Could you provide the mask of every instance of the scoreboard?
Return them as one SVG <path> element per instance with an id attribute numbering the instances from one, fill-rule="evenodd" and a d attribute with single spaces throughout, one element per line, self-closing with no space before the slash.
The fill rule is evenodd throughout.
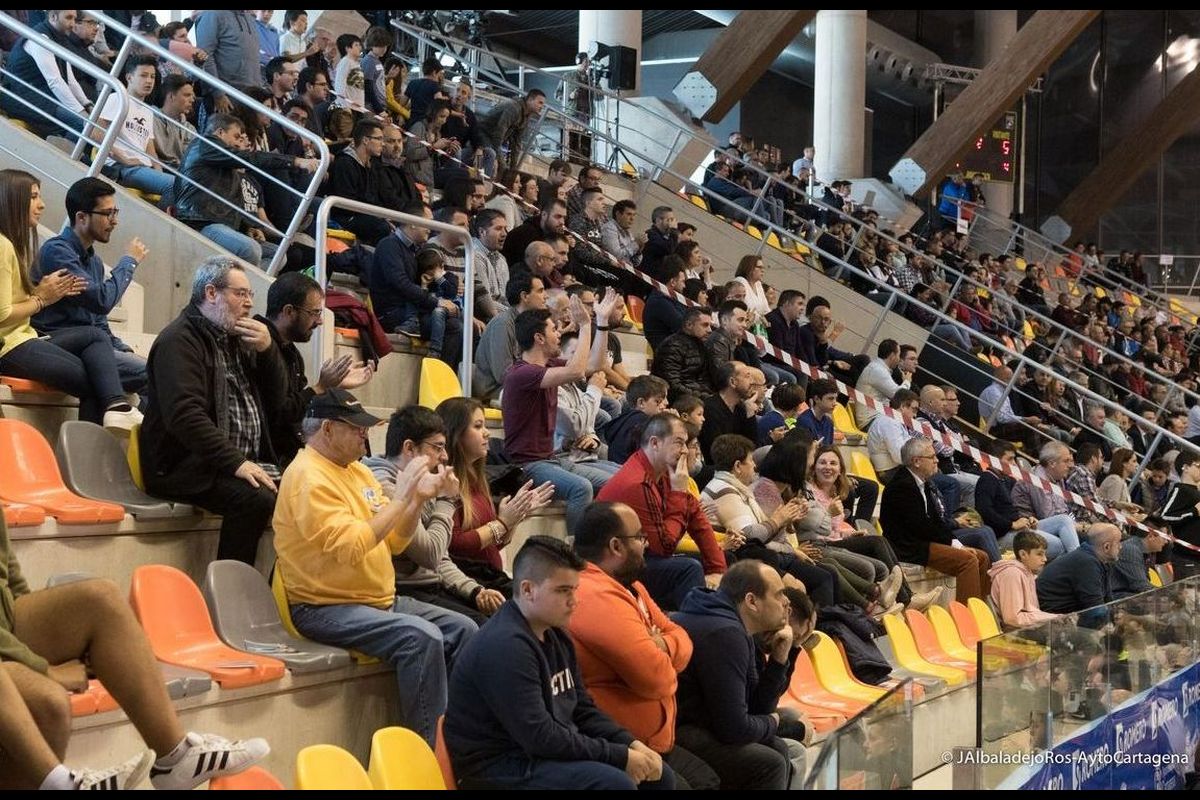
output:
<path id="1" fill-rule="evenodd" d="M 1012 183 L 1015 178 L 1018 155 L 1018 114 L 1014 111 L 1008 112 L 989 130 L 973 142 L 970 149 L 956 164 L 956 168 L 968 179 L 975 178 L 984 181 Z"/>

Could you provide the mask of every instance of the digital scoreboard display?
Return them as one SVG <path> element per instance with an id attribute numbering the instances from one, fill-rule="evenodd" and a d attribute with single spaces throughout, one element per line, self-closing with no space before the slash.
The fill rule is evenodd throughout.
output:
<path id="1" fill-rule="evenodd" d="M 1016 112 L 1006 112 L 997 124 L 973 142 L 971 148 L 956 164 L 957 170 L 962 172 L 967 179 L 976 178 L 983 181 L 1010 183 L 1014 182 L 1018 157 L 1017 126 L 1018 116 Z"/>

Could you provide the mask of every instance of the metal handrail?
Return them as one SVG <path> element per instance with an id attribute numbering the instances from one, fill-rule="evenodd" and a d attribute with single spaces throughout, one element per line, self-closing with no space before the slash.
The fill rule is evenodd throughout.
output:
<path id="1" fill-rule="evenodd" d="M 465 236 L 464 255 L 463 349 L 459 372 L 459 377 L 464 396 L 471 397 L 473 369 L 474 327 L 471 322 L 469 309 L 474 308 L 474 256 L 476 248 L 471 233 L 465 228 L 364 203 L 340 196 L 332 195 L 324 198 L 317 208 L 316 217 L 316 254 L 314 278 L 324 289 L 326 282 L 328 227 L 330 212 L 335 207 L 356 213 L 365 214 L 405 224 L 413 224 L 444 233 L 455 233 Z M 324 336 L 335 336 L 332 326 L 325 330 L 323 325 L 320 335 L 314 336 L 312 365 L 314 369 L 319 369 L 325 344 Z"/>
<path id="2" fill-rule="evenodd" d="M 251 98 L 235 87 L 213 76 L 152 41 L 142 38 L 140 34 L 112 18 L 102 11 L 89 10 L 85 12 L 127 37 L 127 42 L 135 37 L 139 47 L 148 50 L 161 60 L 172 63 L 197 79 L 240 103 L 254 108 L 282 127 L 292 131 L 312 144 L 320 162 L 309 180 L 308 186 L 266 272 L 272 276 L 276 275 L 287 257 L 287 250 L 299 231 L 301 223 L 307 213 L 328 170 L 332 160 L 327 143 L 313 132 Z M 127 56 L 129 48 L 123 47 L 113 65 L 113 74 L 118 74 L 123 65 L 122 55 Z"/>
<path id="3" fill-rule="evenodd" d="M 123 128 L 129 105 L 128 96 L 123 85 L 114 77 L 100 68 L 67 49 L 6 13 L 0 10 L 0 24 L 20 34 L 28 40 L 29 44 L 35 44 L 48 50 L 57 57 L 80 69 L 103 85 L 106 90 L 116 92 L 119 96 L 117 113 L 110 128 L 105 131 L 98 146 L 97 157 L 89 167 L 86 173 L 88 177 L 94 177 L 98 175 L 119 132 Z M 81 141 L 90 130 L 86 124 L 81 135 Z M 99 101 L 94 108 L 94 113 L 98 113 L 100 106 Z M 58 102 L 52 95 L 51 102 Z"/>
<path id="4" fill-rule="evenodd" d="M 1029 369 L 1045 372 L 1062 381 L 1082 396 L 1089 398 L 1094 405 L 1099 405 L 1110 411 L 1115 410 L 1128 414 L 1127 410 L 1064 376 L 1060 376 L 1052 370 L 1046 368 L 1022 354 L 1012 351 L 1002 342 L 985 333 L 975 331 L 952 317 L 905 294 L 900 290 L 810 243 L 809 248 L 838 264 L 843 269 L 847 269 L 885 292 L 899 294 L 905 303 L 912 304 L 934 314 L 936 318 L 964 331 L 969 337 L 986 342 L 995 349 L 1007 354 L 1007 360 L 1018 359 L 1019 368 L 1015 372 L 1016 376 Z M 568 113 L 554 107 L 554 103 L 547 97 L 547 110 L 553 110 L 556 115 L 573 121 L 589 130 L 595 138 L 618 145 L 629 154 L 651 164 L 658 164 L 657 160 L 631 147 L 619 142 L 611 135 L 580 121 Z M 746 214 L 761 230 L 764 243 L 770 232 L 788 238 L 794 237 L 791 233 L 781 229 L 772 222 L 759 215 L 757 211 L 761 204 L 761 200 Z M 435 48 L 440 46 L 424 31 L 399 22 L 393 22 L 393 25 Z M 658 177 L 665 174 L 679 180 L 684 188 L 698 185 L 688 176 L 683 176 L 660 164 L 656 168 Z M 731 202 L 701 185 L 693 193 L 727 205 Z M 1169 438 L 1183 445 L 1196 446 L 1156 425 L 1156 429 Z M 485 52 L 474 46 L 451 37 L 441 37 L 471 50 Z M 960 275 L 960 280 L 967 280 L 964 276 L 940 262 L 936 262 L 945 269 Z M 502 78 L 500 82 L 512 91 L 520 91 Z M 761 173 L 767 176 L 768 182 L 763 191 L 769 188 L 769 181 L 775 177 L 767 173 Z M 1086 420 L 1073 420 L 1085 428 Z M 813 199 L 805 195 L 806 202 L 814 203 Z M 691 131 L 684 131 L 688 135 L 696 137 Z M 1001 400 L 1006 399 L 1008 395 L 1007 390 Z M 495 54 L 488 53 L 489 57 L 496 58 Z M 678 126 L 677 120 L 672 123 Z M 824 205 L 817 201 L 817 205 Z"/>
<path id="5" fill-rule="evenodd" d="M 975 220 L 985 220 L 999 231 L 1009 231 L 1010 241 L 1015 243 L 1019 239 L 1027 245 L 1032 242 L 1038 248 L 1058 257 L 1060 261 L 1078 256 L 1072 249 L 1054 241 L 1041 232 L 1013 220 L 1004 219 L 983 205 L 957 198 L 954 203 L 971 208 Z M 1078 279 L 1088 276 L 1102 279 L 1108 286 L 1124 291 L 1144 292 L 1143 303 L 1149 300 L 1151 307 L 1169 314 L 1177 314 L 1170 306 L 1170 298 L 1152 290 L 1149 286 L 1141 286 L 1134 284 L 1119 274 L 1115 274 L 1097 260 L 1084 256 L 1083 267 Z"/>

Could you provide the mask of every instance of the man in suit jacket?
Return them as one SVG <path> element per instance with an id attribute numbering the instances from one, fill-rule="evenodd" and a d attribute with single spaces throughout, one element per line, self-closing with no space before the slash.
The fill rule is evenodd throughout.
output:
<path id="1" fill-rule="evenodd" d="M 906 442 L 900 451 L 903 465 L 884 489 L 881 508 L 881 523 L 884 535 L 892 545 L 900 561 L 925 565 L 955 577 L 957 600 L 965 603 L 969 597 L 984 598 L 990 591 L 988 574 L 990 559 L 984 551 L 968 547 L 957 547 L 951 530 L 944 520 L 939 494 L 929 481 L 939 467 L 932 440 L 917 435 Z"/>

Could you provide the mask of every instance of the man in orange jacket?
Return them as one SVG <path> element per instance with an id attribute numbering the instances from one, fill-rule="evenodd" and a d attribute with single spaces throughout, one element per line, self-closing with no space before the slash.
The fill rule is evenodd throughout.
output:
<path id="1" fill-rule="evenodd" d="M 599 708 L 661 755 L 676 773 L 677 788 L 718 789 L 719 779 L 709 766 L 691 753 L 675 745 L 675 733 L 677 677 L 691 659 L 692 643 L 686 632 L 664 614 L 638 579 L 644 569 L 647 540 L 636 512 L 624 503 L 595 502 L 584 511 L 575 538 L 575 550 L 587 563 L 577 590 L 577 609 L 569 625 L 584 683 Z"/>

